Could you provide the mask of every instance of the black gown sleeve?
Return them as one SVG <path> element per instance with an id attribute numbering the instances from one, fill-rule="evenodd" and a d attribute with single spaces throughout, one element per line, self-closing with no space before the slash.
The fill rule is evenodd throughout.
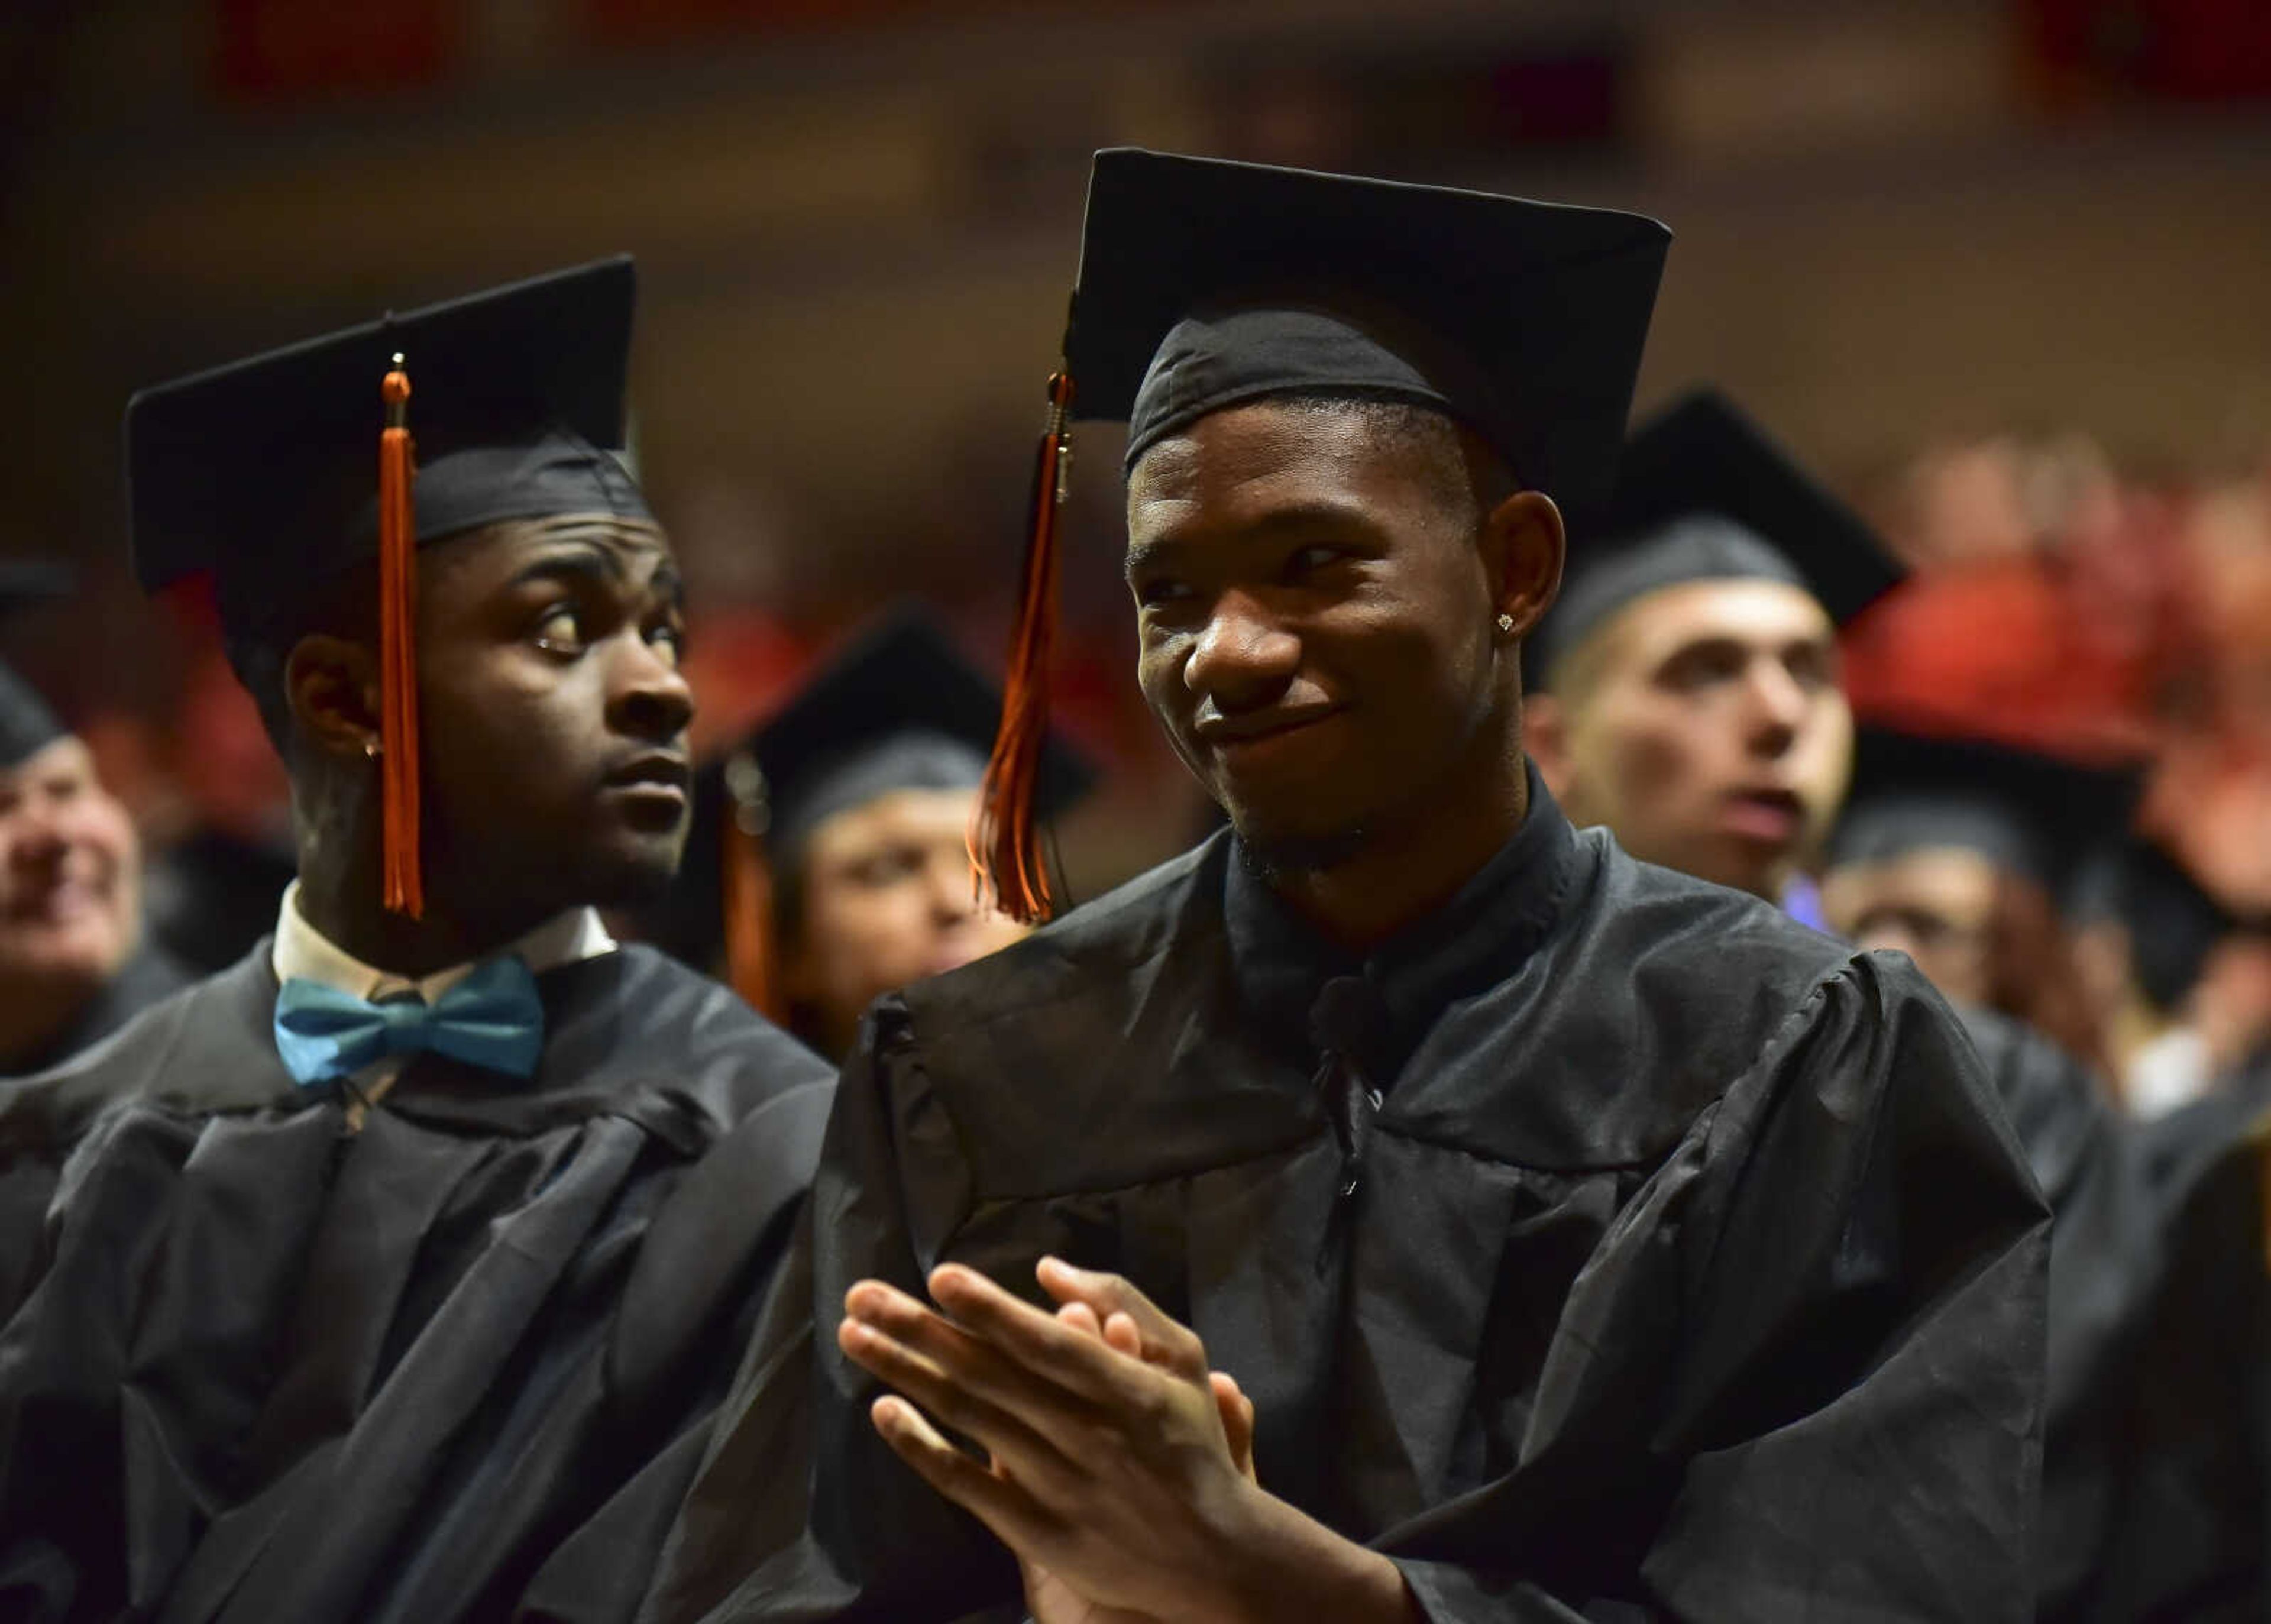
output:
<path id="1" fill-rule="evenodd" d="M 824 1139 L 807 1233 L 746 1354 L 718 1433 L 674 1530 L 656 1588 L 640 1617 L 649 1620 L 949 1618 L 1019 1590 L 1013 1561 L 988 1531 L 922 1482 L 875 1433 L 867 1412 L 881 1387 L 841 1353 L 834 1337 L 847 1288 L 860 1278 L 880 1278 L 920 1298 L 940 1241 L 968 1211 L 967 1169 L 942 1103 L 924 1085 L 903 1004 L 888 997 L 871 1012 L 863 1040 L 844 1070 Z"/>
<path id="2" fill-rule="evenodd" d="M 783 1300 L 808 1320 L 809 1288 L 803 1268 L 808 1180 L 826 1114 L 826 1096 L 804 1090 L 756 1112 L 704 1156 L 649 1241 L 629 1284 L 600 1372 L 611 1393 L 609 1423 L 583 1442 L 602 1463 L 566 1458 L 551 1464 L 547 1476 L 609 1480 L 643 1459 L 614 1494 L 553 1550 L 512 1606 L 512 1617 L 547 1624 L 614 1624 L 635 1617 L 674 1516 L 704 1455 L 718 1412 L 733 1390 L 733 1360 Z M 604 1455 L 632 1445 L 612 1463 Z"/>
<path id="3" fill-rule="evenodd" d="M 2084 1598 L 2119 1480 L 2117 1396 L 2129 1382 L 2141 1329 L 2141 1307 L 2158 1274 L 2160 1248 L 2141 1138 L 2118 1118 L 2090 1069 L 2029 1027 L 1985 1010 L 1966 1008 L 1962 1016 L 2053 1216 L 2048 1282 L 2048 1360 L 2043 1501 L 2038 1537 L 2038 1608 L 2044 1618 L 2064 1617 Z"/>
<path id="4" fill-rule="evenodd" d="M 2271 1603 L 2271 1265 L 2267 1265 L 2266 1234 L 2271 1233 L 2271 1121 L 2191 1107 L 2183 1124 L 2163 1119 L 2150 1127 L 2177 1129 L 2184 1144 L 2156 1133 L 2152 1149 L 2169 1154 L 2156 1196 L 2163 1266 L 2138 1311 L 2134 1360 L 2101 1395 L 2107 1452 L 2108 1501 L 2080 1580 L 2043 1613 L 2044 1619 L 2123 1624 L 2142 1620 L 2261 1620 Z"/>
<path id="5" fill-rule="evenodd" d="M 1666 1464 L 1672 1488 L 1646 1538 L 1631 1594 L 1553 1601 L 1493 1563 L 1517 1505 L 1485 1487 L 1389 1541 L 1430 1618 L 1441 1620 L 1554 1618 L 2020 1620 L 2032 1616 L 2030 1541 L 2041 1456 L 2046 1213 L 1973 1049 L 1954 1017 L 1902 960 L 1857 958 L 1786 1022 L 1756 1066 L 1708 1111 L 1605 1245 L 1639 1278 L 1651 1250 L 1676 1255 L 1680 1320 L 1662 1407 L 1627 1475 L 1637 1485 Z M 1584 1326 L 1616 1323 L 1586 1304 L 1617 1287 L 1597 1259 L 1573 1289 L 1556 1359 L 1606 1361 L 1612 1350 L 1572 1345 Z"/>

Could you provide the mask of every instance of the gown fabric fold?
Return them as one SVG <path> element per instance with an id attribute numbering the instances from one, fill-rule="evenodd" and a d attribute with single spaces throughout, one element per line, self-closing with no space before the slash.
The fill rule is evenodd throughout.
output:
<path id="1" fill-rule="evenodd" d="M 2158 1269 L 2135 1314 L 2136 1345 L 2099 1395 L 2106 1449 L 2106 1506 L 2086 1575 L 2046 1620 L 2137 1624 L 2148 1620 L 2259 1620 L 2271 1615 L 2271 1051 L 2265 1051 L 2208 1099 L 2145 1125 L 2162 1246 Z"/>
<path id="2" fill-rule="evenodd" d="M 2043 1617 L 2061 1619 L 2087 1593 L 2123 1471 L 2113 1396 L 2133 1379 L 2143 1312 L 2161 1270 L 2161 1236 L 2144 1149 L 2114 1111 L 2091 1069 L 2029 1027 L 1986 1009 L 1966 1006 L 1959 1011 L 2053 1216 L 2047 1289 L 2048 1344 L 2043 1494 L 2038 1532 L 2038 1600 Z"/>
<path id="3" fill-rule="evenodd" d="M 817 1175 L 798 1309 L 786 1288 L 761 1324 L 671 1540 L 644 1616 L 656 1620 L 1020 1618 L 1016 1572 L 999 1544 L 901 1466 L 867 1420 L 875 1385 L 838 1353 L 832 1333 L 847 1286 L 872 1276 L 916 1292 L 932 1265 L 957 1259 L 1038 1300 L 1032 1266 L 1044 1252 L 1126 1276 L 1197 1333 L 1257 1405 L 1263 1486 L 1398 1561 L 1431 1619 L 2017 1619 L 2028 1617 L 2044 1382 L 2044 1211 L 1969 1040 L 1905 959 L 1855 954 L 1746 898 L 1632 861 L 1599 831 L 1573 831 L 1532 775 L 1532 808 L 1519 834 L 1447 908 L 1362 960 L 1328 948 L 1249 873 L 1227 833 L 993 958 L 881 1001 L 847 1069 Z"/>
<path id="4" fill-rule="evenodd" d="M 236 965 L 157 1008 L 77 1062 L 0 1097 L 0 1616 L 35 1620 L 499 1619 L 513 1615 L 550 1557 L 614 1500 L 654 1497 L 611 1556 L 642 1579 L 712 1413 L 795 1228 L 832 1091 L 830 1069 L 712 983 L 638 946 L 550 970 L 537 979 L 547 1024 L 537 1074 L 523 1083 L 428 1054 L 413 1059 L 355 1132 L 340 1088 L 296 1090 L 277 1057 L 270 1025 L 278 988 L 265 942 Z M 551 1588 L 550 1617 L 614 1617 L 629 1604 Z"/>

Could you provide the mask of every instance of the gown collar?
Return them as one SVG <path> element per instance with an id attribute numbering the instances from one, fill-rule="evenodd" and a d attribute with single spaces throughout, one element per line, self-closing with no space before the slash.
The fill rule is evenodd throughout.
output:
<path id="1" fill-rule="evenodd" d="M 1241 1000 L 1264 1024 L 1307 1049 L 1354 1047 L 1366 1050 L 1379 1076 L 1391 1076 L 1449 1004 L 1513 976 L 1551 934 L 1571 893 L 1580 853 L 1573 829 L 1531 764 L 1525 762 L 1529 800 L 1525 819 L 1511 838 L 1446 905 L 1363 954 L 1330 942 L 1284 903 L 1233 847 L 1226 868 L 1225 912 L 1227 936 Z"/>

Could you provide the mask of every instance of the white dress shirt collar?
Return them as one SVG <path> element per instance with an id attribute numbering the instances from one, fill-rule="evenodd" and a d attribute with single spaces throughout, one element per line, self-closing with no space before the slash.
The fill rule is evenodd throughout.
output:
<path id="1" fill-rule="evenodd" d="M 408 992 L 433 1003 L 475 967 L 472 960 L 418 978 L 401 976 L 368 965 L 327 938 L 307 920 L 297 905 L 301 889 L 296 880 L 285 890 L 271 955 L 279 984 L 297 978 L 312 980 L 369 1002 Z M 501 953 L 517 954 L 533 973 L 608 953 L 618 946 L 593 908 L 588 906 L 567 909 L 501 949 Z"/>

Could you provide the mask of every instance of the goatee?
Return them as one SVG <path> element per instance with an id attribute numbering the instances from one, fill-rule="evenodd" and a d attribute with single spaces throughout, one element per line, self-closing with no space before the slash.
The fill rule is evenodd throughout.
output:
<path id="1" fill-rule="evenodd" d="M 1319 835 L 1262 836 L 1234 828 L 1238 837 L 1234 844 L 1240 861 L 1258 878 L 1274 886 L 1287 881 L 1328 873 L 1353 860 L 1369 842 L 1369 831 L 1359 826 Z"/>

